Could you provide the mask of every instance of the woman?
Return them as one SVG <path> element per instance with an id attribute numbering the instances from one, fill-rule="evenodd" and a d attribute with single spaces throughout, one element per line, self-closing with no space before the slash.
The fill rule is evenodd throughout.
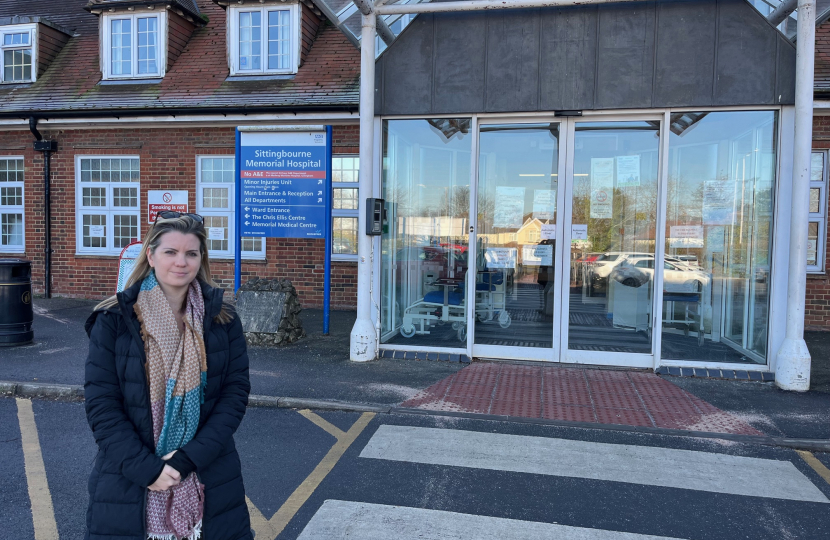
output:
<path id="1" fill-rule="evenodd" d="M 211 280 L 205 229 L 201 215 L 161 212 L 144 239 L 143 248 L 124 291 L 98 305 L 85 326 L 90 337 L 85 386 L 86 414 L 99 450 L 89 481 L 89 502 L 86 539 L 232 540 L 252 538 L 239 461 L 232 437 L 244 415 L 250 389 L 246 346 L 240 321 L 222 298 L 224 291 Z"/>

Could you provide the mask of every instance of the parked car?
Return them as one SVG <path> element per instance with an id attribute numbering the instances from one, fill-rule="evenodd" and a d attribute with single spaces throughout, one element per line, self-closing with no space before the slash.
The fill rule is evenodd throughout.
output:
<path id="1" fill-rule="evenodd" d="M 705 272 L 666 260 L 664 264 L 663 283 L 663 290 L 672 293 L 691 293 L 700 292 L 710 283 L 710 277 Z M 654 276 L 654 260 L 653 256 L 649 258 L 640 258 L 624 260 L 614 268 L 610 278 L 627 286 L 636 287 L 642 286 L 652 280 Z"/>

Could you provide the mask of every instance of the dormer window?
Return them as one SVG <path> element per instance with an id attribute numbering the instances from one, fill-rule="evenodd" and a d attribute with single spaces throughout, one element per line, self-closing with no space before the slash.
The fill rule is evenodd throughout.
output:
<path id="1" fill-rule="evenodd" d="M 299 15 L 298 4 L 287 5 L 281 4 L 272 6 L 254 7 L 230 7 L 228 11 L 229 15 L 229 29 L 230 69 L 231 75 L 248 75 L 289 74 L 296 73 L 299 60 Z"/>
<path id="2" fill-rule="evenodd" d="M 20 25 L 0 26 L 0 49 L 3 53 L 0 57 L 0 80 L 4 83 L 22 83 L 33 82 L 36 78 L 36 72 L 33 68 L 36 64 L 35 52 L 36 34 L 36 24 Z"/>
<path id="3" fill-rule="evenodd" d="M 122 13 L 104 14 L 102 19 L 103 67 L 104 79 L 142 79 L 163 77 L 166 66 L 166 12 L 134 14 Z"/>

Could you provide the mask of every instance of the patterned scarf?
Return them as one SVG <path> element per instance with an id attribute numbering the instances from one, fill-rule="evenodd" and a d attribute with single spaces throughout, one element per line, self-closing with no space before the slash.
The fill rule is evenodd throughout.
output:
<path id="1" fill-rule="evenodd" d="M 188 290 L 184 317 L 185 329 L 180 335 L 174 314 L 153 272 L 143 280 L 134 309 L 140 322 L 147 360 L 146 366 L 150 390 L 153 427 L 156 455 L 160 457 L 180 448 L 192 439 L 197 430 L 207 371 L 205 348 L 203 338 L 204 301 L 199 283 L 194 279 Z M 146 519 L 148 538 L 158 540 L 197 539 L 202 525 L 204 498 L 203 487 L 194 471 L 173 488 L 163 491 L 147 491 Z"/>

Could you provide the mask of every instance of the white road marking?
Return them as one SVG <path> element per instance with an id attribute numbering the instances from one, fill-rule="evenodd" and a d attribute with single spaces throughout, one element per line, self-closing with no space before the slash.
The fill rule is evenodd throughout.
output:
<path id="1" fill-rule="evenodd" d="M 824 503 L 830 503 L 827 497 L 790 462 L 686 450 L 604 443 L 444 429 L 381 425 L 361 453 L 360 457 L 399 461 L 610 481 L 739 495 Z"/>
<path id="2" fill-rule="evenodd" d="M 35 540 L 59 540 L 51 495 L 49 488 L 31 400 L 16 398 L 24 459 L 25 472 L 33 520 Z"/>
<path id="3" fill-rule="evenodd" d="M 333 500 L 327 500 L 315 514 L 300 535 L 297 540 L 338 540 L 342 539 L 371 540 L 490 540 L 494 539 L 505 540 L 678 540 L 656 536 L 567 526 L 561 525 L 482 516 L 435 510 Z"/>
<path id="4" fill-rule="evenodd" d="M 60 323 L 65 324 L 69 324 L 70 322 L 69 320 L 53 315 L 48 311 L 45 308 L 37 306 L 33 306 L 33 310 L 34 314 L 48 318 Z"/>
<path id="5" fill-rule="evenodd" d="M 37 351 L 41 354 L 53 354 L 70 350 L 72 348 L 70 347 L 61 347 L 63 348 L 50 349 L 41 351 Z"/>

